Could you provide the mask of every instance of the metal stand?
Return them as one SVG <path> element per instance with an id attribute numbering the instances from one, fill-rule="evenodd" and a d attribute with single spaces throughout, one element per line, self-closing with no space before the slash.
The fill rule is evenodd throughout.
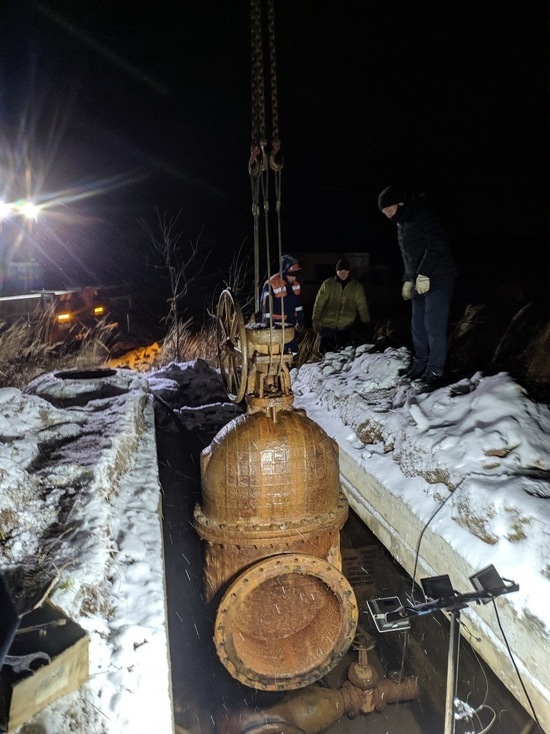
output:
<path id="1" fill-rule="evenodd" d="M 445 707 L 445 721 L 444 734 L 455 734 L 455 699 L 457 694 L 460 639 L 460 610 L 451 613 L 450 624 L 450 631 L 448 655 L 447 666 L 447 677 Z"/>
<path id="2" fill-rule="evenodd" d="M 445 723 L 444 734 L 455 734 L 456 708 L 455 702 L 457 694 L 459 653 L 460 649 L 460 610 L 467 607 L 470 602 L 486 603 L 501 595 L 519 590 L 519 585 L 512 581 L 501 578 L 494 566 L 490 565 L 470 577 L 471 581 L 476 591 L 460 594 L 453 589 L 449 576 L 445 575 L 420 580 L 427 600 L 418 604 L 402 605 L 397 597 L 390 597 L 368 601 L 367 605 L 379 632 L 402 631 L 409 628 L 411 618 L 440 611 L 450 612 L 450 630 L 447 669 L 445 708 Z"/>

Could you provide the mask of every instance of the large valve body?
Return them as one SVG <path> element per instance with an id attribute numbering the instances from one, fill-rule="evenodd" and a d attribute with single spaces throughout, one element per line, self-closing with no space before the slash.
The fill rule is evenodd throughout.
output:
<path id="1" fill-rule="evenodd" d="M 352 588 L 341 572 L 340 531 L 348 515 L 348 504 L 340 489 L 337 444 L 302 411 L 292 410 L 292 395 L 272 399 L 248 398 L 248 412 L 223 428 L 201 455 L 202 506 L 195 509 L 196 530 L 205 541 L 205 590 L 208 601 L 220 597 L 215 630 L 215 641 L 219 657 L 233 676 L 248 686 L 269 690 L 286 690 L 306 686 L 322 677 L 335 665 L 351 644 L 357 623 L 357 607 Z"/>

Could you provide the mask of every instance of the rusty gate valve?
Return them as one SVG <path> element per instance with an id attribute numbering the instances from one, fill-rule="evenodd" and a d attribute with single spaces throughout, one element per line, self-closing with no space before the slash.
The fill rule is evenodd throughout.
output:
<path id="1" fill-rule="evenodd" d="M 378 688 L 372 688 L 367 690 L 363 690 L 354 685 L 351 681 L 347 680 L 340 689 L 344 699 L 345 711 L 350 718 L 355 718 L 360 715 L 383 711 L 387 704 L 385 697 L 384 692 L 380 692 Z"/>
<path id="2" fill-rule="evenodd" d="M 358 660 L 350 665 L 348 672 L 348 678 L 351 683 L 363 691 L 374 689 L 380 680 L 380 676 L 368 660 L 368 651 L 373 650 L 375 646 L 375 639 L 363 629 L 359 627 L 351 647 L 358 652 Z"/>
<path id="3" fill-rule="evenodd" d="M 340 690 L 342 694 L 344 703 L 344 710 L 349 718 L 356 718 L 363 713 L 368 713 L 374 709 L 374 708 L 369 711 L 364 711 L 364 692 L 355 686 L 349 681 L 349 680 L 344 682 Z"/>

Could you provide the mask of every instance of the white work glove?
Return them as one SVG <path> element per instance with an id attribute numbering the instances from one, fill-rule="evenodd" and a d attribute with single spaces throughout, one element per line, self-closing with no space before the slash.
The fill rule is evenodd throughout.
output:
<path id="1" fill-rule="evenodd" d="M 403 283 L 402 290 L 402 296 L 403 300 L 408 301 L 406 300 L 411 300 L 413 291 L 413 283 L 410 281 L 406 281 Z"/>
<path id="2" fill-rule="evenodd" d="M 417 277 L 415 289 L 420 294 L 424 294 L 428 292 L 430 288 L 430 278 L 419 274 Z"/>

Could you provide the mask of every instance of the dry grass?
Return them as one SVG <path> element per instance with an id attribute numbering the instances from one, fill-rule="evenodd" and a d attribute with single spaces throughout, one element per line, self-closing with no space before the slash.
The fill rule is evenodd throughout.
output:
<path id="1" fill-rule="evenodd" d="M 316 334 L 311 330 L 307 329 L 301 334 L 298 347 L 297 366 L 300 367 L 305 364 L 312 362 L 317 362 L 321 360 L 322 356 L 319 351 L 319 341 Z"/>
<path id="2" fill-rule="evenodd" d="M 211 320 L 206 324 L 198 327 L 191 318 L 174 324 L 163 341 L 159 353 L 156 358 L 156 366 L 163 366 L 173 361 L 192 361 L 196 359 L 202 359 L 215 369 L 218 365 L 217 337 L 215 321 Z"/>
<path id="3" fill-rule="evenodd" d="M 73 368 L 88 369 L 104 362 L 109 352 L 107 344 L 111 329 L 109 325 L 100 323 L 92 330 L 83 331 L 79 336 L 79 341 L 51 343 L 51 320 L 45 317 L 34 322 L 29 322 L 22 320 L 9 325 L 0 322 L 0 387 L 15 387 L 22 389 L 37 376 L 46 372 Z"/>

